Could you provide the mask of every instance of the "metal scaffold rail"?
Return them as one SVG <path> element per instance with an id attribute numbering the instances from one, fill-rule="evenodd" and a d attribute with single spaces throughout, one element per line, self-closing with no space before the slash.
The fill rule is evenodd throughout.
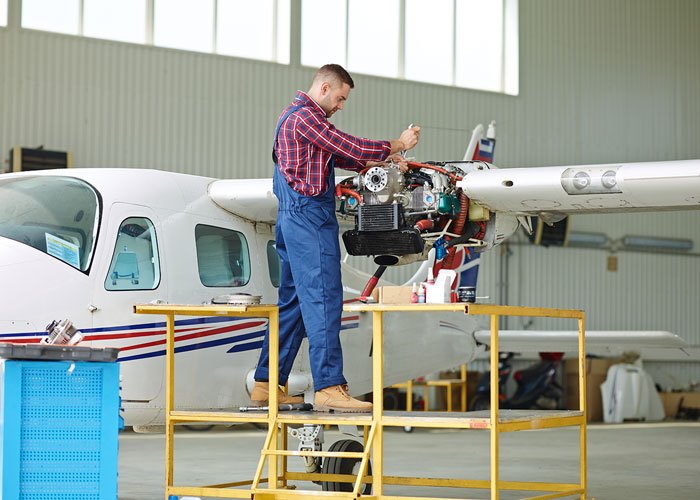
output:
<path id="1" fill-rule="evenodd" d="M 268 317 L 270 337 L 270 388 L 278 385 L 278 311 L 275 305 L 228 306 L 152 305 L 135 305 L 136 313 L 166 315 L 167 334 L 166 349 L 166 474 L 165 499 L 187 495 L 225 498 L 252 498 L 256 500 L 281 500 L 317 497 L 407 500 L 420 497 L 384 495 L 384 485 L 425 486 L 490 490 L 490 499 L 497 500 L 501 490 L 545 492 L 527 499 L 546 499 L 576 496 L 585 500 L 587 491 L 586 436 L 586 382 L 584 329 L 585 317 L 583 311 L 573 310 L 461 303 L 392 305 L 374 304 L 346 304 L 345 311 L 372 314 L 373 409 L 371 414 L 334 414 L 307 412 L 278 413 L 277 391 L 270 391 L 269 412 L 254 412 L 246 413 L 215 411 L 175 411 L 174 406 L 174 315 Z M 437 311 L 490 316 L 491 330 L 490 374 L 491 380 L 490 409 L 485 411 L 457 412 L 383 412 L 383 325 L 385 313 L 416 313 Z M 499 410 L 498 357 L 498 323 L 501 316 L 545 317 L 576 319 L 578 324 L 579 408 L 575 410 Z M 192 422 L 267 423 L 268 430 L 254 479 L 200 487 L 173 485 L 173 436 L 175 424 Z M 490 434 L 490 479 L 425 478 L 384 475 L 384 427 L 414 427 L 488 430 Z M 580 430 L 579 483 L 566 483 L 501 480 L 499 468 L 499 435 L 505 432 L 561 427 L 578 426 Z M 355 425 L 364 428 L 364 451 L 293 451 L 287 449 L 287 426 L 300 424 L 331 425 Z M 299 472 L 287 471 L 287 460 L 289 456 L 333 458 L 351 458 L 360 461 L 358 475 Z M 297 489 L 290 489 L 287 483 L 291 481 L 326 481 L 352 483 L 352 491 L 339 492 Z M 365 489 L 371 482 L 371 494 L 361 494 Z M 368 474 L 371 457 L 372 473 Z M 267 477 L 263 476 L 267 464 Z"/>

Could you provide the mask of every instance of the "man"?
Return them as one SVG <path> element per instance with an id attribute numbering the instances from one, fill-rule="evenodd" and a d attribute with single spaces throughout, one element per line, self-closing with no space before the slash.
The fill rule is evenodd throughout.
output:
<path id="1" fill-rule="evenodd" d="M 344 107 L 354 83 L 348 72 L 339 65 L 329 64 L 318 69 L 308 93 L 298 91 L 293 103 L 284 110 L 278 121 L 273 148 L 275 167 L 273 185 L 279 204 L 276 228 L 276 248 L 281 260 L 281 277 L 279 289 L 279 383 L 285 385 L 304 335 L 308 337 L 311 368 L 315 392 L 314 407 L 316 411 L 370 412 L 373 404 L 357 400 L 349 396 L 343 372 L 343 360 L 339 335 L 342 310 L 342 290 L 337 221 L 335 215 L 335 185 L 334 168 L 358 170 L 375 163 L 384 161 L 393 154 L 413 148 L 418 142 L 420 129 L 416 127 L 405 130 L 396 141 L 375 141 L 357 137 L 341 132 L 328 122 L 328 118 Z M 250 397 L 254 405 L 264 405 L 269 401 L 268 340 L 266 335 L 255 376 L 256 382 Z M 302 403 L 303 398 L 284 395 L 278 387 L 279 403 Z"/>

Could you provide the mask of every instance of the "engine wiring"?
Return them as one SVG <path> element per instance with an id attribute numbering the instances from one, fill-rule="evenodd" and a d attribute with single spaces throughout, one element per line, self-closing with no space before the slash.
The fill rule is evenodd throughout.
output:
<path id="1" fill-rule="evenodd" d="M 463 176 L 459 176 L 452 172 L 450 172 L 443 168 L 432 164 L 409 161 L 407 162 L 409 169 L 427 169 L 434 170 L 450 177 L 453 182 L 461 181 Z"/>
<path id="2" fill-rule="evenodd" d="M 403 264 L 426 259 L 430 249 L 435 248 L 435 270 L 452 268 L 458 249 L 467 252 L 488 246 L 485 240 L 487 226 L 492 222 L 486 210 L 486 220 L 470 221 L 470 199 L 457 183 L 463 180 L 469 172 L 489 168 L 488 164 L 478 161 L 428 162 L 407 161 L 408 171 L 402 172 L 397 164 L 375 165 L 361 169 L 357 174 L 344 179 L 335 186 L 335 193 L 339 201 L 338 211 L 343 218 L 354 217 L 355 229 L 343 232 L 343 240 L 349 255 L 374 256 L 375 262 L 381 266 Z M 477 217 L 484 217 L 484 212 L 476 209 Z M 371 290 L 364 290 L 363 298 L 367 297 Z M 374 276 L 374 285 L 379 280 L 380 274 Z"/>

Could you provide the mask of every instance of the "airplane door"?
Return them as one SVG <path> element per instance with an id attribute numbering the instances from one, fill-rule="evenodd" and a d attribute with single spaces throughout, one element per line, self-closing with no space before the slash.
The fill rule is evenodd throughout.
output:
<path id="1" fill-rule="evenodd" d="M 91 340 L 95 347 L 115 346 L 120 348 L 119 360 L 121 364 L 123 401 L 150 401 L 157 397 L 163 385 L 164 369 L 164 317 L 138 315 L 133 312 L 133 304 L 168 299 L 164 259 L 162 226 L 153 210 L 144 206 L 114 203 L 105 215 L 106 222 L 98 243 L 102 248 L 99 261 L 94 269 L 93 316 L 93 328 L 86 340 Z"/>

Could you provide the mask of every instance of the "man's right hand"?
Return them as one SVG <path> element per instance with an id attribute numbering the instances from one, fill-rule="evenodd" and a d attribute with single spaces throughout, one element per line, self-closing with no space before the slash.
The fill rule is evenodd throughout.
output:
<path id="1" fill-rule="evenodd" d="M 419 141 L 420 135 L 420 127 L 415 126 L 408 128 L 402 132 L 399 139 L 403 144 L 403 150 L 409 150 L 415 147 Z"/>

